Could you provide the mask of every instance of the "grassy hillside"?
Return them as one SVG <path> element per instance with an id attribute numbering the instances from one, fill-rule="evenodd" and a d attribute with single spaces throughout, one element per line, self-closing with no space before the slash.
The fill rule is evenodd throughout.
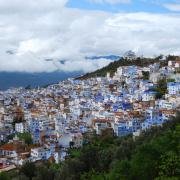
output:
<path id="1" fill-rule="evenodd" d="M 110 73 L 112 76 L 116 71 L 118 67 L 123 66 L 129 66 L 134 65 L 138 66 L 143 67 L 147 66 L 156 62 L 160 62 L 162 66 L 165 65 L 167 65 L 167 61 L 160 61 L 160 55 L 159 57 L 153 58 L 144 58 L 140 57 L 135 60 L 129 60 L 125 58 L 121 58 L 120 60 L 112 62 L 108 65 L 107 66 L 90 73 L 88 73 L 81 77 L 76 78 L 81 80 L 91 78 L 91 77 L 106 76 L 107 72 L 111 72 Z"/>

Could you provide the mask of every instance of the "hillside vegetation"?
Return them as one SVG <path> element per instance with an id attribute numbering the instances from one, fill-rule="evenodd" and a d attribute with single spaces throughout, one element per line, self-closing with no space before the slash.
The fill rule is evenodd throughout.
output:
<path id="1" fill-rule="evenodd" d="M 151 58 L 139 57 L 136 59 L 131 60 L 126 58 L 122 58 L 117 61 L 112 62 L 108 65 L 102 68 L 90 73 L 88 73 L 82 76 L 77 78 L 77 79 L 81 80 L 86 79 L 93 77 L 102 77 L 106 76 L 107 72 L 110 72 L 111 76 L 116 72 L 118 67 L 123 66 L 130 66 L 134 65 L 142 67 L 145 67 L 151 64 L 158 62 L 160 62 L 161 66 L 163 66 L 167 65 L 167 60 L 172 58 L 174 57 L 169 55 L 166 61 L 161 61 L 161 56 L 159 56 L 155 58 Z"/>

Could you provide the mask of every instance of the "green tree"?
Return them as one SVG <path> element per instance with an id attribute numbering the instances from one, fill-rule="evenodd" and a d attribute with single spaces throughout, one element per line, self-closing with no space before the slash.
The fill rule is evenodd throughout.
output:
<path id="1" fill-rule="evenodd" d="M 62 168 L 61 168 L 59 173 L 56 177 L 56 179 L 67 180 L 75 180 L 80 179 L 81 172 L 82 173 L 83 173 L 85 169 L 84 170 L 85 164 L 78 159 L 69 159 L 67 160 L 62 164 Z"/>
<path id="2" fill-rule="evenodd" d="M 22 133 L 18 134 L 18 136 L 20 139 L 25 141 L 25 143 L 29 145 L 32 144 L 32 137 L 30 133 L 26 132 L 24 133 Z"/>
<path id="3" fill-rule="evenodd" d="M 0 180 L 10 180 L 10 178 L 6 172 L 1 172 L 0 175 Z"/>
<path id="4" fill-rule="evenodd" d="M 159 80 L 157 83 L 157 87 L 154 89 L 157 93 L 156 98 L 159 99 L 163 97 L 163 94 L 164 96 L 167 92 L 167 83 L 166 79 L 161 79 L 163 80 Z"/>
<path id="5" fill-rule="evenodd" d="M 149 80 L 149 72 L 143 71 L 142 72 L 144 81 L 145 80 Z"/>
<path id="6" fill-rule="evenodd" d="M 152 145 L 148 143 L 143 145 L 138 148 L 136 153 L 133 155 L 132 160 L 132 171 L 133 179 L 136 180 L 136 179 L 139 180 L 139 179 L 144 180 L 152 179 L 157 176 L 158 172 L 157 168 L 156 167 L 156 163 L 158 162 L 159 156 L 159 151 Z"/>
<path id="7" fill-rule="evenodd" d="M 167 82 L 175 82 L 175 79 L 167 79 Z"/>
<path id="8" fill-rule="evenodd" d="M 180 156 L 175 153 L 176 152 L 170 151 L 168 152 L 167 152 L 163 155 L 161 157 L 161 162 L 159 166 L 159 175 L 165 177 L 180 177 Z"/>
<path id="9" fill-rule="evenodd" d="M 25 163 L 22 167 L 21 166 L 20 173 L 22 173 L 28 177 L 30 178 L 30 180 L 35 176 L 36 170 L 35 164 L 31 162 L 29 162 Z"/>
<path id="10" fill-rule="evenodd" d="M 91 170 L 93 171 L 90 171 L 81 175 L 80 180 L 106 180 L 107 178 L 105 174 L 94 171 L 96 170 Z"/>
<path id="11" fill-rule="evenodd" d="M 119 180 L 119 179 L 123 180 L 127 180 L 131 178 L 130 175 L 131 177 L 131 165 L 129 161 L 125 160 L 121 161 L 119 161 L 117 162 L 112 170 L 111 172 L 110 170 L 109 179 L 110 180 Z"/>
<path id="12" fill-rule="evenodd" d="M 56 171 L 55 169 L 49 168 L 45 166 L 40 166 L 42 167 L 39 167 L 37 172 L 36 177 L 33 178 L 33 180 L 54 180 Z"/>

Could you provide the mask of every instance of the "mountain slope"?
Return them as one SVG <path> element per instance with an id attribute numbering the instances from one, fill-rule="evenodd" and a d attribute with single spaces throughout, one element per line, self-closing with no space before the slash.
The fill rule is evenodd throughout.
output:
<path id="1" fill-rule="evenodd" d="M 142 67 L 144 67 L 157 62 L 160 62 L 162 66 L 167 65 L 167 61 L 161 61 L 161 56 L 154 58 L 149 58 L 139 57 L 135 59 L 132 59 L 122 58 L 117 61 L 111 62 L 109 65 L 95 71 L 90 73 L 88 73 L 82 76 L 77 78 L 77 79 L 81 80 L 86 79 L 93 77 L 95 77 L 102 76 L 102 77 L 106 76 L 107 72 L 111 72 L 110 73 L 112 76 L 116 71 L 118 67 L 123 66 L 130 66 L 134 65 Z"/>

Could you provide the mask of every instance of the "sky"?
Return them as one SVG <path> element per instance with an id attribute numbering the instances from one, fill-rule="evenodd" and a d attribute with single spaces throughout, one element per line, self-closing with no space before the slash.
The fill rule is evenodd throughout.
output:
<path id="1" fill-rule="evenodd" d="M 122 55 L 129 50 L 133 50 L 137 55 L 154 56 L 161 54 L 167 55 L 170 54 L 180 55 L 180 0 L 27 0 L 0 0 L 0 71 L 13 72 L 51 72 L 56 71 L 69 72 L 78 71 L 89 72 L 95 70 L 108 64 L 111 61 L 103 59 L 93 60 L 85 58 L 86 56 Z"/>

